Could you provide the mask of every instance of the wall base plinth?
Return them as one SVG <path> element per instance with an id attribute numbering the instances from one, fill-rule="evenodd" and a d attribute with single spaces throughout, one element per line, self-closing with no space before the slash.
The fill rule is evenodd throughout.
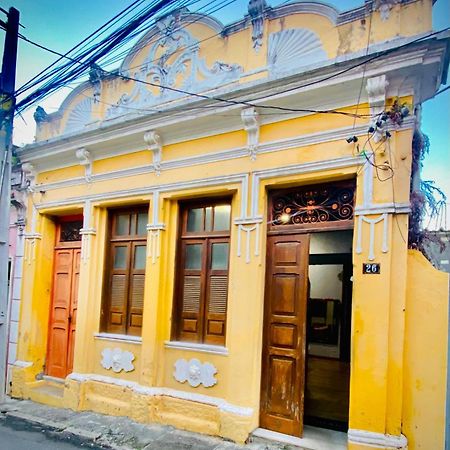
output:
<path id="1" fill-rule="evenodd" d="M 408 450 L 408 443 L 407 439 L 404 435 L 396 436 L 385 434 L 361 430 L 349 429 L 348 434 L 348 450 L 367 450 L 373 448 L 380 448 L 388 450 Z"/>

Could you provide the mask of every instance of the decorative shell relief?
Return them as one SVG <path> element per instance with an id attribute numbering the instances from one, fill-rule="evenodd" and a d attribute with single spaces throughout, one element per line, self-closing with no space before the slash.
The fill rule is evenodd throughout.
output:
<path id="1" fill-rule="evenodd" d="M 307 66 L 322 61 L 327 60 L 327 55 L 323 48 L 320 40 L 315 33 L 307 29 L 299 28 L 301 29 L 288 29 L 273 33 L 269 36 L 268 53 L 268 58 L 269 72 L 276 73 L 286 72 L 299 67 Z"/>
<path id="2" fill-rule="evenodd" d="M 65 133 L 69 133 L 82 130 L 84 128 L 92 121 L 92 114 L 93 98 L 88 97 L 78 102 L 75 106 L 70 113 L 67 120 L 64 131 Z"/>

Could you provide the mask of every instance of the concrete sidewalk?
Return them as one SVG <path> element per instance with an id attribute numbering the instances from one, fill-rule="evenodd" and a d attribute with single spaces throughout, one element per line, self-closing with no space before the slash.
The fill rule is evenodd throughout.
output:
<path id="1" fill-rule="evenodd" d="M 258 438 L 252 438 L 252 442 L 242 446 L 218 438 L 180 430 L 173 427 L 156 424 L 141 424 L 124 417 L 109 416 L 86 411 L 78 412 L 66 409 L 55 408 L 25 400 L 21 401 L 8 398 L 8 401 L 0 405 L 0 420 L 9 423 L 26 422 L 34 427 L 38 426 L 42 430 L 62 439 L 73 439 L 80 442 L 80 446 L 120 450 L 244 450 L 297 450 L 301 448 L 281 443 L 276 443 Z"/>

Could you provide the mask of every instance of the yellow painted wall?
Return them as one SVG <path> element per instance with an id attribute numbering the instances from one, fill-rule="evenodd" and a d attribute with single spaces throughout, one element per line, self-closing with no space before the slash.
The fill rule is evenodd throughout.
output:
<path id="1" fill-rule="evenodd" d="M 406 311 L 404 364 L 404 402 L 402 418 L 403 424 L 403 432 L 408 438 L 410 450 L 443 450 L 445 435 L 446 382 L 447 372 L 449 285 L 449 275 L 434 269 L 420 252 L 409 250 L 408 255 L 408 265 Z"/>

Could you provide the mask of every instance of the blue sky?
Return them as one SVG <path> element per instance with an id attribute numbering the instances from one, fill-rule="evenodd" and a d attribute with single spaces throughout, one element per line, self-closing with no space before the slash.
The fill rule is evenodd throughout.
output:
<path id="1" fill-rule="evenodd" d="M 66 51 L 131 3 L 130 0 L 0 0 L 0 6 L 7 10 L 12 5 L 21 12 L 21 22 L 26 28 L 20 30 L 26 37 L 59 52 Z M 424 163 L 423 178 L 433 180 L 450 196 L 450 89 L 439 96 L 424 103 L 422 119 L 422 129 L 430 137 L 431 150 Z M 52 62 L 56 57 L 25 42 L 20 42 L 17 73 L 17 87 L 21 85 Z M 19 145 L 33 141 L 35 123 L 32 117 L 32 110 L 24 114 L 24 121 L 19 119 L 15 126 L 15 142 Z M 247 0 L 238 0 L 214 14 L 220 20 L 226 24 L 242 17 L 247 11 Z M 437 0 L 433 12 L 433 29 L 439 30 L 450 26 L 450 0 Z M 363 0 L 328 0 L 329 3 L 341 10 L 346 10 L 363 4 Z M 43 104 L 48 112 L 54 112 L 68 92 L 63 92 L 48 100 Z M 0 51 L 3 52 L 3 31 L 0 35 Z M 267 0 L 270 5 L 281 4 L 280 0 Z M 450 228 L 450 211 L 447 212 L 447 227 Z"/>

